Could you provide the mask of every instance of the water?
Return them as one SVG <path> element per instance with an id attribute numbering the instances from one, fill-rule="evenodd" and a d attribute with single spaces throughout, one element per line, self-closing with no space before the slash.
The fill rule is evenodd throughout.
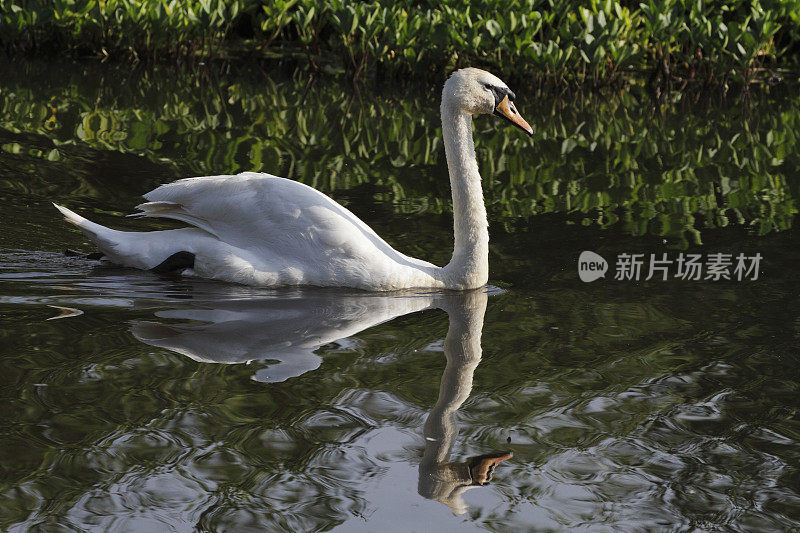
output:
<path id="1" fill-rule="evenodd" d="M 85 65 L 16 62 L 0 64 L 0 198 L 5 229 L 0 238 L 0 528 L 11 530 L 300 530 L 408 531 L 469 529 L 702 530 L 784 530 L 800 528 L 800 361 L 796 229 L 798 104 L 792 91 L 752 94 L 748 101 L 712 96 L 654 103 L 636 88 L 622 95 L 568 95 L 558 99 L 516 85 L 520 110 L 538 130 L 533 140 L 483 117 L 475 125 L 490 214 L 492 288 L 465 294 L 413 292 L 387 296 L 340 290 L 255 289 L 199 280 L 160 277 L 63 256 L 63 248 L 89 249 L 81 235 L 64 225 L 48 201 L 56 200 L 111 226 L 130 229 L 173 225 L 121 218 L 155 185 L 185 175 L 263 169 L 314 185 L 348 206 L 399 249 L 443 264 L 449 258 L 452 235 L 446 175 L 437 127 L 435 90 L 416 86 L 353 91 L 352 85 L 285 72 L 212 74 Z M 614 259 L 623 253 L 666 254 L 674 260 L 679 253 L 763 255 L 758 281 L 614 281 Z M 577 256 L 592 249 L 612 263 L 605 279 L 585 284 L 577 278 Z"/>

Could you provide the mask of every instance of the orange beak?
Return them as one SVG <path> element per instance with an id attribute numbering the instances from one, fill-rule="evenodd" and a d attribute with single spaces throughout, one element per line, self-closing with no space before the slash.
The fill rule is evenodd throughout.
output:
<path id="1" fill-rule="evenodd" d="M 492 480 L 494 471 L 497 465 L 503 461 L 513 457 L 513 452 L 510 451 L 493 454 L 482 455 L 470 458 L 467 462 L 470 475 L 472 479 L 472 485 L 487 485 Z"/>
<path id="2" fill-rule="evenodd" d="M 495 107 L 494 114 L 507 120 L 532 136 L 533 134 L 533 129 L 521 116 L 514 105 L 509 99 L 508 95 L 505 95 L 501 102 Z"/>

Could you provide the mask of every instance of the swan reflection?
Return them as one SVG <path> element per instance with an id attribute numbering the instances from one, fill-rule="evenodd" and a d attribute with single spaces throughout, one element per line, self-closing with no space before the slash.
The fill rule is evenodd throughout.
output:
<path id="1" fill-rule="evenodd" d="M 321 365 L 322 358 L 314 353 L 323 345 L 343 340 L 359 332 L 396 317 L 430 308 L 435 296 L 429 293 L 413 293 L 390 296 L 371 293 L 357 293 L 332 290 L 282 292 L 279 297 L 206 302 L 205 307 L 168 310 L 155 312 L 158 318 L 177 320 L 193 320 L 194 324 L 173 324 L 149 322 L 137 322 L 132 328 L 132 334 L 139 340 L 149 345 L 174 351 L 199 362 L 233 364 L 261 360 L 275 362 L 255 374 L 254 379 L 265 382 L 280 382 L 316 369 Z"/>
<path id="2" fill-rule="evenodd" d="M 423 497 L 444 503 L 457 515 L 468 510 L 462 496 L 466 490 L 490 483 L 497 464 L 513 456 L 509 451 L 469 457 L 461 461 L 450 461 L 450 455 L 458 434 L 457 411 L 470 395 L 474 372 L 482 358 L 481 337 L 488 296 L 486 288 L 472 291 L 457 293 L 413 293 L 394 295 L 332 291 L 298 291 L 271 298 L 205 302 L 204 307 L 157 311 L 156 316 L 163 319 L 192 320 L 190 324 L 139 322 L 132 326 L 132 334 L 142 342 L 179 353 L 200 362 L 233 364 L 258 360 L 275 361 L 253 377 L 259 381 L 280 382 L 316 369 L 321 365 L 321 357 L 314 353 L 320 346 L 335 342 L 343 343 L 347 337 L 396 317 L 432 308 L 442 308 L 449 316 L 449 328 L 443 346 L 447 364 L 441 379 L 438 399 L 424 425 L 425 448 L 419 468 L 418 491 Z"/>
<path id="3" fill-rule="evenodd" d="M 481 337 L 488 295 L 483 289 L 466 293 L 447 295 L 441 299 L 438 305 L 448 313 L 449 327 L 444 343 L 444 348 L 447 364 L 442 376 L 438 399 L 424 424 L 425 449 L 419 472 L 418 493 L 424 497 L 442 502 L 456 514 L 463 514 L 468 509 L 462 497 L 463 493 L 472 488 L 488 484 L 498 464 L 512 456 L 511 451 L 470 457 L 461 462 L 450 462 L 449 458 L 458 433 L 456 412 L 468 398 L 472 388 L 473 374 L 482 357 Z"/>

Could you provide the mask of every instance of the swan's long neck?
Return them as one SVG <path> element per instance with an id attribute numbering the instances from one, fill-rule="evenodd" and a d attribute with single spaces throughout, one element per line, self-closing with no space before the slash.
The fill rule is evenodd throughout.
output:
<path id="1" fill-rule="evenodd" d="M 472 116 L 462 111 L 445 95 L 441 107 L 443 137 L 452 193 L 454 217 L 454 251 L 450 263 L 443 268 L 444 282 L 448 288 L 459 289 L 477 288 L 486 284 L 488 277 L 488 245 L 489 241 L 488 224 L 481 183 L 472 135 Z"/>

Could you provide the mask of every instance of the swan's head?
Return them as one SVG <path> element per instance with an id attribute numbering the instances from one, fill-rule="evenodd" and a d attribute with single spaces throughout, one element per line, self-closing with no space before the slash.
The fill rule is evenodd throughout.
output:
<path id="1" fill-rule="evenodd" d="M 515 95 L 502 80 L 488 72 L 475 68 L 465 68 L 454 72 L 444 85 L 442 107 L 448 107 L 452 111 L 470 114 L 493 114 L 504 118 L 530 135 L 534 135 L 530 125 L 521 117 L 514 104 Z"/>

